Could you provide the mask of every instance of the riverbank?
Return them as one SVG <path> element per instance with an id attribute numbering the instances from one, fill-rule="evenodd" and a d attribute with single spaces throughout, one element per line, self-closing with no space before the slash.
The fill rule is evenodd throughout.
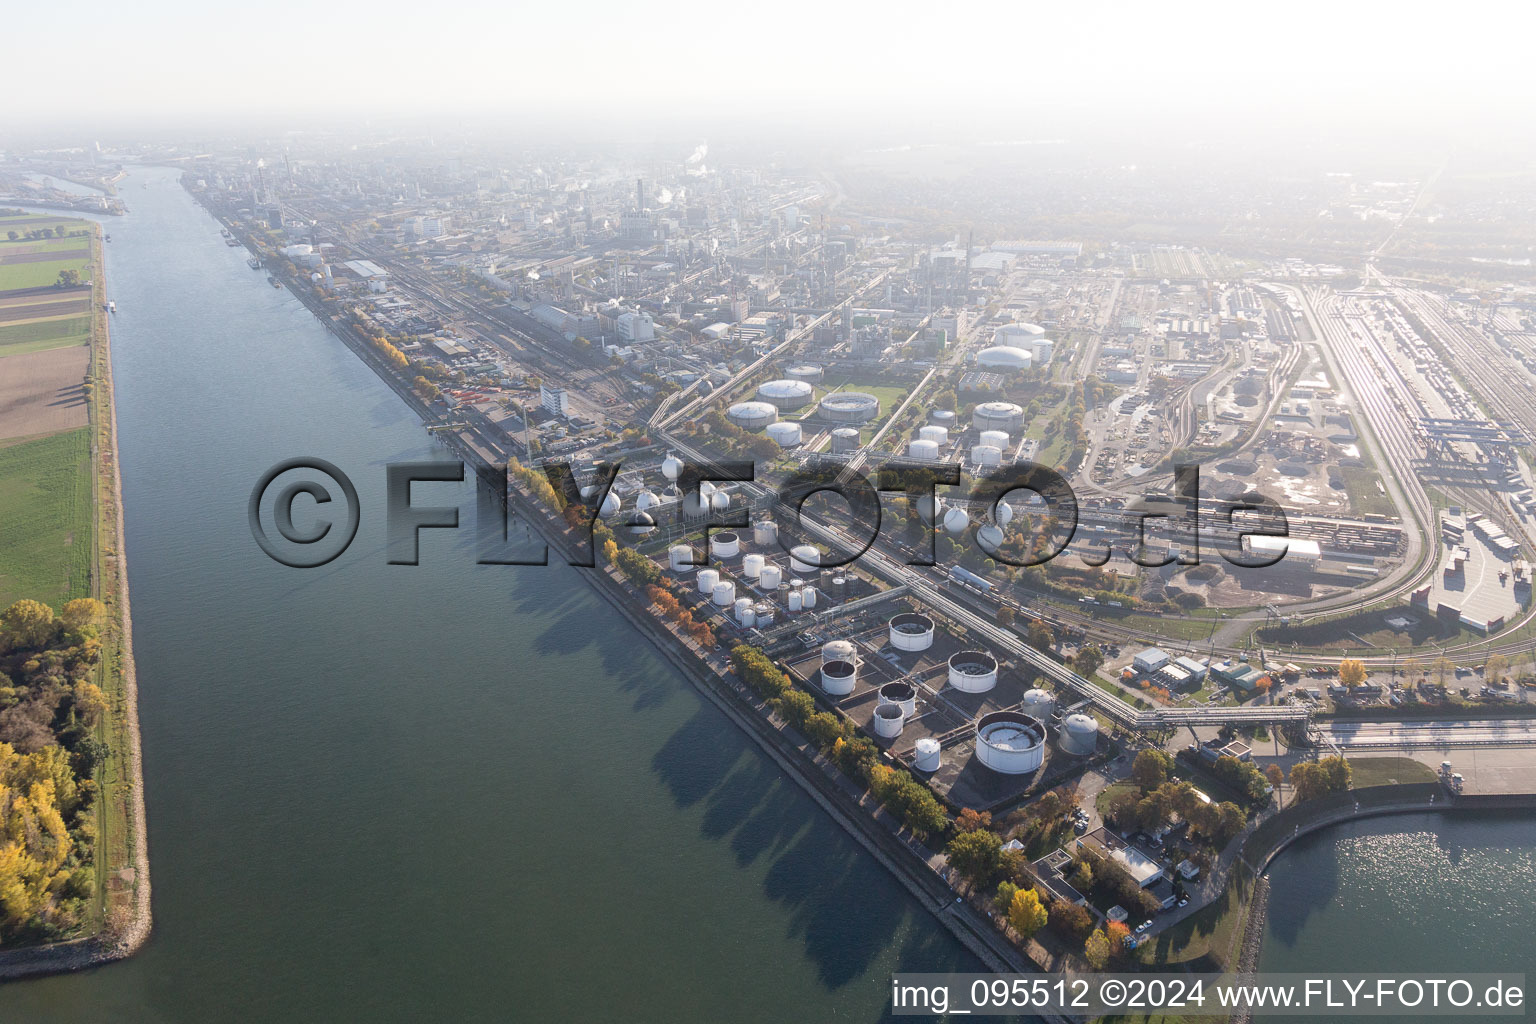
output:
<path id="1" fill-rule="evenodd" d="M 117 451 L 117 427 L 101 225 L 93 223 L 91 267 L 92 316 L 88 388 L 93 447 L 95 541 L 92 556 L 92 594 L 109 609 L 97 682 L 121 713 L 108 716 L 102 727 L 113 753 L 99 774 L 102 786 L 95 853 L 99 918 L 96 933 L 64 942 L 0 952 L 0 980 L 77 970 L 130 956 L 145 944 L 151 931 L 151 897 L 137 681 L 133 654 L 131 609 L 126 565 L 121 471 Z"/>

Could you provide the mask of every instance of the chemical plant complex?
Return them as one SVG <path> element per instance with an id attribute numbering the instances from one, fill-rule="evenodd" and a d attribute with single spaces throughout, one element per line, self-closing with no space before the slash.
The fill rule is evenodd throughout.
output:
<path id="1" fill-rule="evenodd" d="M 185 188 L 221 220 L 239 257 L 300 299 L 414 406 L 441 443 L 489 479 L 508 466 L 508 507 L 562 554 L 593 553 L 593 578 L 703 687 L 807 775 L 874 794 L 843 809 L 879 845 L 901 836 L 894 869 L 961 894 L 995 963 L 1045 955 L 1013 931 L 944 841 L 983 816 L 1049 903 L 1084 906 L 1096 929 L 1122 923 L 1159 958 L 1177 960 L 1224 891 L 1234 847 L 1305 789 L 1311 765 L 1394 750 L 1451 786 L 1454 738 L 1426 745 L 1350 723 L 1403 715 L 1500 718 L 1535 686 L 1531 553 L 1535 550 L 1536 288 L 1514 277 L 1445 285 L 1426 266 L 1341 246 L 1280 253 L 1275 243 L 1154 244 L 1092 230 L 1079 237 L 1031 237 L 984 218 L 955 232 L 899 215 L 921 205 L 885 178 L 848 169 L 715 166 L 706 146 L 670 162 L 344 155 L 294 147 L 182 158 Z M 1411 225 L 1418 188 L 1327 178 L 1307 200 L 1334 216 Z M 1129 894 L 1094 885 L 1085 861 L 1136 880 Z"/>

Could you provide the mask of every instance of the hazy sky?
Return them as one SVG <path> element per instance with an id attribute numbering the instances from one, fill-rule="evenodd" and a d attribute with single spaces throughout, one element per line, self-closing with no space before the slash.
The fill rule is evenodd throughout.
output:
<path id="1" fill-rule="evenodd" d="M 1370 112 L 1379 105 L 1432 104 L 1443 113 L 1491 105 L 1531 115 L 1536 79 L 1526 65 L 1536 23 L 1530 3 L 1169 3 L 887 3 L 769 2 L 404 3 L 399 0 L 256 0 L 246 3 L 169 0 L 87 2 L 67 6 L 12 4 L 4 19 L 12 45 L 0 65 L 0 119 L 29 124 L 96 116 L 164 119 L 191 113 L 402 113 L 593 108 L 610 112 L 733 107 L 743 114 L 858 110 L 879 103 L 973 108 L 1172 105 L 1195 115 L 1239 102 Z"/>

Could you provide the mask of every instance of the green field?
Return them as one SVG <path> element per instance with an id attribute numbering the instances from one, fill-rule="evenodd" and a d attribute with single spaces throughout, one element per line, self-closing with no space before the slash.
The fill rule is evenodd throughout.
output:
<path id="1" fill-rule="evenodd" d="M 88 343 L 90 334 L 90 316 L 76 316 L 22 324 L 0 325 L 0 358 L 29 352 Z"/>
<path id="2" fill-rule="evenodd" d="M 0 608 L 21 598 L 39 599 L 57 608 L 70 599 L 90 595 L 93 516 L 90 428 L 82 428 L 28 441 L 10 443 L 0 448 L 0 522 L 3 526 L 4 544 L 0 546 Z"/>
<path id="3" fill-rule="evenodd" d="M 61 272 L 72 269 L 81 275 L 82 280 L 88 277 L 89 259 L 83 257 L 31 263 L 0 264 L 0 291 L 48 286 L 56 283 Z"/>

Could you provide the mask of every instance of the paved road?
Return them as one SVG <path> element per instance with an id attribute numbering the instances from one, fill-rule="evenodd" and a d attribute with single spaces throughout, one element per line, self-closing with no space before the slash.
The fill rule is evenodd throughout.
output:
<path id="1" fill-rule="evenodd" d="M 1333 721 L 1322 724 L 1323 731 L 1341 748 L 1392 747 L 1412 748 L 1478 745 L 1536 746 L 1536 720 L 1514 719 L 1491 721 L 1420 721 L 1374 722 Z"/>

